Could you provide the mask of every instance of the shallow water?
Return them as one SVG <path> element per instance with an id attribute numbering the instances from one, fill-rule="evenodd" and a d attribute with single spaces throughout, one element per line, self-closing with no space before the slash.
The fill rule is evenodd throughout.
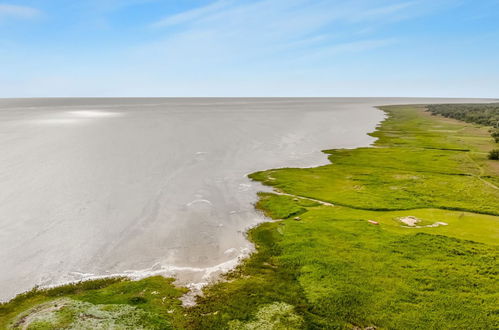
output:
<path id="1" fill-rule="evenodd" d="M 218 273 L 234 266 L 240 256 L 246 255 L 252 248 L 243 235 L 246 229 L 265 219 L 253 209 L 257 191 L 267 189 L 247 179 L 246 174 L 258 170 L 289 166 L 304 167 L 327 163 L 327 157 L 319 151 L 328 148 L 350 148 L 369 145 L 374 139 L 365 134 L 373 130 L 385 115 L 371 106 L 385 104 L 438 102 L 438 100 L 406 99 L 150 99 L 0 99 L 0 300 L 5 300 L 36 285 L 52 285 L 83 279 L 116 274 L 125 274 L 136 277 L 158 274 L 177 277 L 180 283 L 204 284 Z"/>

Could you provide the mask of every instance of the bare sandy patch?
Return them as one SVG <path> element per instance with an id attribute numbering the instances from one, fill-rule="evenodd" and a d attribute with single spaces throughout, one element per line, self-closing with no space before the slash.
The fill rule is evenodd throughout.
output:
<path id="1" fill-rule="evenodd" d="M 407 217 L 402 217 L 398 219 L 400 221 L 406 225 L 402 227 L 411 228 L 429 228 L 443 226 L 447 226 L 448 224 L 449 223 L 441 222 L 436 222 L 432 224 L 423 226 L 417 225 L 417 224 L 422 222 L 422 220 L 416 217 L 412 216 L 405 216 Z"/>
<path id="2" fill-rule="evenodd" d="M 399 220 L 404 223 L 408 226 L 415 227 L 417 223 L 421 222 L 421 220 L 415 217 L 411 216 L 407 216 L 407 217 L 400 218 Z"/>

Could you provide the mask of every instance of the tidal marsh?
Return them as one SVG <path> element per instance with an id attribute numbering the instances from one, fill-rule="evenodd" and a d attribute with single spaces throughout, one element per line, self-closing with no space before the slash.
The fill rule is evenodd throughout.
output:
<path id="1" fill-rule="evenodd" d="M 260 193 L 257 208 L 277 221 L 265 223 L 249 231 L 249 237 L 256 245 L 257 251 L 221 281 L 206 288 L 194 307 L 182 309 L 178 299 L 186 290 L 172 286 L 172 281 L 158 277 L 136 282 L 119 279 L 77 284 L 46 291 L 32 291 L 0 307 L 0 323 L 3 327 L 14 326 L 32 308 L 63 298 L 84 302 L 71 307 L 50 322 L 64 322 L 66 329 L 81 321 L 71 311 L 82 308 L 90 309 L 89 316 L 108 305 L 108 315 L 118 315 L 115 324 L 130 324 L 129 317 L 138 320 L 134 325 L 142 328 L 235 329 L 271 328 L 276 329 L 362 328 L 419 329 L 493 329 L 499 326 L 497 264 L 499 233 L 499 209 L 498 168 L 487 157 L 487 150 L 495 144 L 485 128 L 429 115 L 423 106 L 382 107 L 390 115 L 372 135 L 379 138 L 373 147 L 350 150 L 328 150 L 330 165 L 306 169 L 285 168 L 254 173 L 250 177 L 275 188 L 277 193 Z M 418 218 L 423 225 L 444 222 L 446 226 L 409 228 L 399 220 L 404 217 Z M 120 307 L 134 309 L 127 315 L 119 312 Z M 316 201 L 330 202 L 335 205 L 323 204 Z"/>

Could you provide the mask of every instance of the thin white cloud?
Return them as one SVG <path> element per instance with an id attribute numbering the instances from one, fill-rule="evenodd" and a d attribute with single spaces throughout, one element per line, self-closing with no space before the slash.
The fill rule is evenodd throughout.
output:
<path id="1" fill-rule="evenodd" d="M 324 53 L 330 55 L 337 53 L 366 51 L 367 50 L 374 49 L 392 44 L 397 41 L 394 39 L 377 39 L 373 40 L 364 40 L 335 45 L 329 48 L 324 49 Z"/>
<path id="2" fill-rule="evenodd" d="M 31 87 L 27 86 L 26 79 L 20 79 L 16 70 L 11 70 L 12 81 L 3 84 L 1 93 L 8 95 L 9 91 L 22 90 L 38 95 L 54 94 L 55 89 L 59 95 L 103 95 L 116 94 L 151 95 L 155 94 L 182 95 L 236 95 L 244 90 L 244 95 L 271 95 L 285 89 L 286 84 L 297 84 L 308 79 L 309 90 L 319 89 L 334 77 L 349 78 L 352 71 L 371 70 L 370 66 L 361 63 L 372 63 L 381 57 L 383 48 L 400 43 L 404 46 L 405 40 L 396 29 L 405 20 L 436 12 L 453 0 L 439 0 L 437 5 L 434 0 L 213 0 L 208 5 L 173 14 L 159 13 L 160 20 L 145 23 L 146 29 L 140 30 L 146 36 L 140 41 L 130 42 L 126 48 L 110 52 L 109 59 L 99 55 L 92 70 L 87 71 L 89 59 L 77 57 L 79 61 L 71 60 L 62 66 L 50 57 L 46 77 L 33 80 Z M 123 5 L 137 5 L 161 0 L 87 0 L 102 6 L 106 13 Z M 27 76 L 37 76 L 23 67 Z M 41 66 L 32 65 L 36 73 Z M 91 13 L 101 12 L 92 7 Z"/>
<path id="3" fill-rule="evenodd" d="M 41 11 L 35 8 L 26 6 L 22 6 L 6 4 L 0 4 L 0 19 L 9 18 L 26 19 L 30 19 L 38 17 L 41 15 Z"/>
<path id="4" fill-rule="evenodd" d="M 250 67 L 267 70 L 292 64 L 310 66 L 304 58 L 329 58 L 340 54 L 365 52 L 390 45 L 397 41 L 385 36 L 381 38 L 376 35 L 376 27 L 394 14 L 411 12 L 413 2 L 399 2 L 383 0 L 375 1 L 321 1 L 299 0 L 264 0 L 248 2 L 237 2 L 229 0 L 218 0 L 208 5 L 170 16 L 151 25 L 158 28 L 175 26 L 174 31 L 168 30 L 163 40 L 144 46 L 139 52 L 145 57 L 150 56 L 149 60 L 145 61 L 165 70 L 169 73 L 195 72 L 199 75 L 218 70 L 222 72 L 230 67 L 236 70 L 251 70 Z"/>
<path id="5" fill-rule="evenodd" d="M 295 59 L 296 60 L 305 61 L 318 60 L 322 58 L 328 59 L 336 55 L 347 53 L 358 53 L 365 52 L 376 49 L 392 45 L 398 42 L 397 40 L 392 38 L 393 39 L 369 39 L 350 42 L 341 43 L 337 44 L 327 47 L 322 48 L 316 51 L 312 51 L 308 53 L 303 57 Z"/>
<path id="6" fill-rule="evenodd" d="M 158 2 L 160 0 L 87 0 L 79 4 L 81 7 L 93 10 L 94 12 L 101 13 L 107 13 L 133 6 L 142 5 L 150 3 Z"/>
<path id="7" fill-rule="evenodd" d="M 362 21 L 376 19 L 380 17 L 384 17 L 389 16 L 393 19 L 393 15 L 397 14 L 413 6 L 417 5 L 417 3 L 413 1 L 409 2 L 405 2 L 376 8 L 368 9 L 370 10 L 361 11 L 352 16 L 352 21 Z"/>
<path id="8" fill-rule="evenodd" d="M 220 10 L 224 9 L 233 2 L 225 0 L 220 0 L 206 6 L 197 8 L 176 14 L 166 17 L 158 21 L 151 24 L 151 26 L 156 28 L 165 27 L 187 23 L 196 19 L 215 13 Z"/>

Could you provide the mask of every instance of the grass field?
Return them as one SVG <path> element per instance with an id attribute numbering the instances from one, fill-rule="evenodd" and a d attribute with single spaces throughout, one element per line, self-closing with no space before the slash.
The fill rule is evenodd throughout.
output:
<path id="1" fill-rule="evenodd" d="M 487 159 L 487 151 L 495 146 L 487 128 L 429 115 L 422 106 L 393 106 L 382 108 L 389 116 L 372 135 L 379 138 L 373 147 L 350 150 L 328 150 L 331 165 L 308 169 L 278 169 L 254 173 L 250 177 L 275 188 L 275 193 L 261 193 L 256 207 L 275 220 L 258 226 L 249 232 L 249 237 L 257 246 L 258 251 L 227 276 L 226 280 L 207 287 L 195 306 L 187 309 L 181 307 L 178 299 L 186 290 L 172 286 L 171 280 L 156 277 L 134 282 L 121 279 L 105 280 L 28 293 L 0 307 L 0 324 L 3 328 L 31 324 L 32 329 L 83 327 L 148 328 L 217 329 L 336 329 L 373 327 L 391 329 L 495 329 L 499 327 L 498 241 L 499 237 L 499 165 Z M 420 221 L 414 228 L 401 221 L 409 216 Z"/>
<path id="2" fill-rule="evenodd" d="M 45 290 L 34 290 L 18 296 L 8 303 L 0 306 L 0 328 L 59 329 L 71 328 L 80 329 L 110 328 L 125 329 L 169 329 L 183 311 L 179 298 L 188 290 L 172 286 L 173 279 L 166 279 L 162 277 L 151 277 L 140 281 L 132 281 L 121 278 L 105 279 L 72 284 Z"/>

